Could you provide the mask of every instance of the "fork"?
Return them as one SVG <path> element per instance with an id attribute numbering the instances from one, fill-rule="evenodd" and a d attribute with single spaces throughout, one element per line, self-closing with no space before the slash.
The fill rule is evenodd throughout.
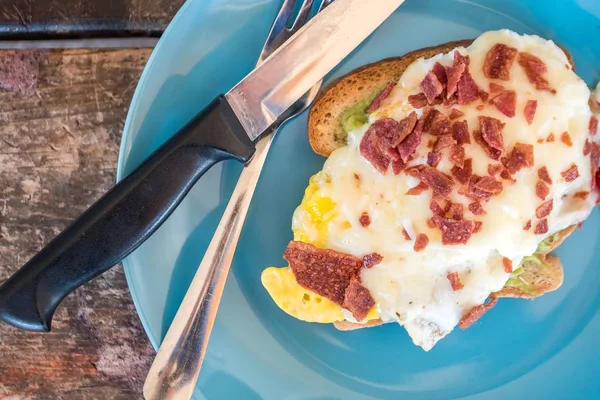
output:
<path id="1" fill-rule="evenodd" d="M 257 142 L 254 156 L 242 171 L 231 198 L 187 292 L 158 352 L 146 379 L 144 387 L 144 395 L 147 400 L 172 399 L 190 399 L 194 391 L 226 280 L 248 209 L 273 138 L 282 124 L 305 110 L 314 100 L 321 87 L 322 81 L 316 84 L 278 119 L 271 130 Z M 285 0 L 274 22 L 258 60 L 257 67 L 309 20 L 315 0 L 304 0 L 290 28 L 286 28 L 292 20 L 292 15 L 297 0 Z M 321 11 L 334 0 L 323 0 L 317 12 Z"/>

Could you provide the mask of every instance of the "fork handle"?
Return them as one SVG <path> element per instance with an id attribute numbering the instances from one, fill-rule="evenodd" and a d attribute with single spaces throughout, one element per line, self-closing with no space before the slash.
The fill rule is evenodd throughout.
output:
<path id="1" fill-rule="evenodd" d="M 224 96 L 219 96 L 182 129 L 156 151 L 139 167 L 115 186 L 37 254 L 0 287 L 0 319 L 19 328 L 32 331 L 49 331 L 53 315 L 58 305 L 70 292 L 104 272 L 127 256 L 140 245 L 166 220 L 200 177 L 215 163 L 232 158 L 242 162 L 248 161 L 254 152 L 254 146 L 246 134 Z"/>
<path id="2" fill-rule="evenodd" d="M 205 354 L 212 328 L 228 274 L 250 203 L 274 134 L 272 131 L 263 137 L 256 145 L 256 151 L 252 159 L 244 168 L 219 224 L 171 325 L 161 345 L 144 384 L 144 396 L 146 400 L 181 399 L 188 399 L 192 396 Z"/>

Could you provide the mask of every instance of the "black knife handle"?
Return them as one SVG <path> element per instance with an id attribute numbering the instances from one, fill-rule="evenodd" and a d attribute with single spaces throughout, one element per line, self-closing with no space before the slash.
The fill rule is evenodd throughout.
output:
<path id="1" fill-rule="evenodd" d="M 56 237 L 0 287 L 0 319 L 16 327 L 31 331 L 49 331 L 53 315 L 59 303 L 76 288 L 101 274 L 123 259 L 149 238 L 174 210 L 198 179 L 215 163 L 232 158 L 245 163 L 249 160 L 254 152 L 254 147 L 224 96 L 219 96 L 191 121 L 156 151 L 140 166 L 115 186 L 80 216 L 75 222 Z"/>

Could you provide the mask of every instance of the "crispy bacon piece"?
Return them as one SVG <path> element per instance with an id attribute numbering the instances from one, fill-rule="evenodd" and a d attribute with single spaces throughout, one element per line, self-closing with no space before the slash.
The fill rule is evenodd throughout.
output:
<path id="1" fill-rule="evenodd" d="M 574 197 L 582 200 L 586 200 L 590 193 L 591 192 L 585 191 L 578 191 L 573 195 Z"/>
<path id="2" fill-rule="evenodd" d="M 283 256 L 289 263 L 298 283 L 303 287 L 331 300 L 342 306 L 344 302 L 344 296 L 352 278 L 358 277 L 363 264 L 362 259 L 350 255 L 327 249 L 320 249 L 312 245 L 301 242 L 290 242 Z"/>
<path id="3" fill-rule="evenodd" d="M 474 228 L 473 232 L 474 234 L 480 232 L 482 228 L 483 222 L 479 221 L 474 221 Z"/>
<path id="4" fill-rule="evenodd" d="M 495 93 L 503 91 L 505 89 L 504 86 L 498 84 L 493 82 L 490 82 L 489 84 L 489 88 L 491 93 Z"/>
<path id="5" fill-rule="evenodd" d="M 359 220 L 360 224 L 364 227 L 368 227 L 371 223 L 371 219 L 368 213 L 367 212 L 363 212 L 359 218 Z"/>
<path id="6" fill-rule="evenodd" d="M 413 111 L 406 117 L 399 122 L 396 128 L 393 132 L 393 136 L 386 136 L 385 138 L 387 143 L 392 147 L 397 147 L 414 129 L 418 121 L 417 113 Z M 377 122 L 382 120 L 378 120 Z"/>
<path id="7" fill-rule="evenodd" d="M 457 291 L 463 288 L 465 286 L 464 285 L 461 281 L 458 272 L 452 272 L 447 274 L 447 278 L 451 286 L 453 291 Z"/>
<path id="8" fill-rule="evenodd" d="M 359 321 L 363 321 L 375 303 L 368 289 L 362 285 L 357 277 L 353 277 L 345 291 L 342 307 L 343 307 L 351 312 L 356 320 Z"/>
<path id="9" fill-rule="evenodd" d="M 360 145 L 360 149 L 361 155 L 375 167 L 380 173 L 385 174 L 391 162 L 399 159 L 401 157 L 396 150 L 389 146 L 389 142 L 398 134 L 399 126 L 395 120 L 391 119 L 383 119 L 377 121 L 372 124 L 364 135 Z"/>
<path id="10" fill-rule="evenodd" d="M 423 182 L 419 182 L 419 184 L 409 189 L 406 193 L 406 195 L 412 196 L 413 195 L 419 195 L 425 191 L 429 189 L 428 185 Z"/>
<path id="11" fill-rule="evenodd" d="M 555 140 L 555 138 L 554 133 L 550 133 L 547 138 L 546 141 L 547 142 L 554 142 Z"/>
<path id="12" fill-rule="evenodd" d="M 427 98 L 425 94 L 423 93 L 419 93 L 417 94 L 408 96 L 408 101 L 411 106 L 417 109 L 424 108 L 427 104 Z"/>
<path id="13" fill-rule="evenodd" d="M 394 175 L 399 175 L 401 171 L 405 168 L 405 164 L 400 158 L 396 160 L 392 160 L 391 163 L 392 171 Z"/>
<path id="14" fill-rule="evenodd" d="M 424 250 L 427 246 L 429 242 L 429 239 L 427 235 L 423 234 L 419 234 L 416 239 L 414 246 L 414 251 L 418 252 Z"/>
<path id="15" fill-rule="evenodd" d="M 598 127 L 598 119 L 594 116 L 593 115 L 590 119 L 589 124 L 589 131 L 590 135 L 594 135 L 597 133 Z"/>
<path id="16" fill-rule="evenodd" d="M 509 171 L 505 169 L 503 169 L 500 174 L 500 176 L 502 179 L 510 181 L 514 183 L 516 181 L 511 175 Z"/>
<path id="17" fill-rule="evenodd" d="M 546 184 L 540 180 L 538 180 L 536 184 L 536 196 L 542 200 L 545 200 L 548 195 L 550 191 L 550 190 Z"/>
<path id="18" fill-rule="evenodd" d="M 427 164 L 432 167 L 437 167 L 438 164 L 442 157 L 441 153 L 437 152 L 429 152 L 427 158 Z"/>
<path id="19" fill-rule="evenodd" d="M 573 147 L 573 143 L 571 137 L 567 131 L 566 131 L 561 134 L 561 141 L 566 145 L 569 147 Z"/>
<path id="20" fill-rule="evenodd" d="M 466 119 L 462 121 L 454 121 L 452 124 L 452 135 L 458 144 L 470 144 L 471 142 L 467 123 Z"/>
<path id="21" fill-rule="evenodd" d="M 426 113 L 424 112 L 421 118 L 423 122 L 423 132 L 426 132 L 436 136 L 444 135 L 450 133 L 451 124 L 449 118 L 438 110 L 434 109 L 430 109 Z"/>
<path id="22" fill-rule="evenodd" d="M 485 304 L 477 306 L 471 309 L 468 313 L 463 316 L 459 322 L 459 329 L 465 330 L 472 326 L 475 322 L 481 318 L 485 313 L 495 306 L 497 302 L 497 298 L 493 298 Z"/>
<path id="23" fill-rule="evenodd" d="M 502 263 L 503 261 L 504 271 L 507 273 L 512 273 L 513 269 L 513 264 L 511 260 L 505 257 L 503 257 Z"/>
<path id="24" fill-rule="evenodd" d="M 543 219 L 539 221 L 535 228 L 534 234 L 546 234 L 548 231 L 548 224 L 547 219 Z"/>
<path id="25" fill-rule="evenodd" d="M 415 151 L 421 142 L 422 138 L 422 130 L 423 122 L 419 121 L 414 127 L 412 131 L 397 147 L 400 157 L 404 163 L 408 162 L 410 157 Z"/>
<path id="26" fill-rule="evenodd" d="M 444 216 L 445 214 L 445 210 L 438 204 L 436 200 L 432 199 L 430 202 L 429 207 L 433 214 L 434 215 L 440 216 Z"/>
<path id="27" fill-rule="evenodd" d="M 499 160 L 501 155 L 501 151 L 490 146 L 487 143 L 483 138 L 481 132 L 482 131 L 477 130 L 473 132 L 473 136 L 475 143 L 476 143 L 482 147 L 482 148 L 485 152 L 487 156 L 493 160 Z"/>
<path id="28" fill-rule="evenodd" d="M 586 156 L 590 154 L 592 149 L 592 143 L 587 139 L 585 140 L 583 151 L 583 155 Z"/>
<path id="29" fill-rule="evenodd" d="M 480 90 L 479 92 L 479 96 L 482 102 L 485 103 L 489 98 L 489 93 L 483 90 Z"/>
<path id="30" fill-rule="evenodd" d="M 493 176 L 497 174 L 502 170 L 502 166 L 497 164 L 488 164 L 488 166 L 487 170 L 489 175 Z"/>
<path id="31" fill-rule="evenodd" d="M 477 189 L 485 191 L 491 194 L 497 194 L 501 192 L 503 188 L 502 183 L 498 181 L 496 181 L 493 177 L 489 176 L 481 176 L 477 180 L 473 182 L 473 187 Z"/>
<path id="32" fill-rule="evenodd" d="M 448 203 L 450 204 L 450 208 L 448 212 L 448 216 L 450 219 L 457 220 L 462 220 L 464 215 L 464 207 L 462 204 L 458 203 Z"/>
<path id="33" fill-rule="evenodd" d="M 597 142 L 592 142 L 591 147 L 590 154 L 591 176 L 597 178 L 592 180 L 592 188 L 599 187 L 600 189 L 600 185 L 597 186 L 599 176 L 598 173 L 598 164 L 600 161 L 600 146 Z"/>
<path id="34" fill-rule="evenodd" d="M 447 134 L 445 135 L 438 136 L 433 148 L 434 153 L 435 152 L 440 152 L 442 149 L 447 148 L 453 146 L 456 142 L 450 134 Z"/>
<path id="35" fill-rule="evenodd" d="M 531 228 L 532 224 L 532 221 L 530 220 L 528 220 L 525 225 L 524 224 L 523 230 L 527 231 Z"/>
<path id="36" fill-rule="evenodd" d="M 438 79 L 436 75 L 433 71 L 429 71 L 423 80 L 420 84 L 420 88 L 422 89 L 429 103 L 433 103 L 436 98 L 441 94 L 444 88 L 442 84 Z"/>
<path id="37" fill-rule="evenodd" d="M 484 76 L 490 79 L 498 79 L 506 81 L 510 79 L 510 69 L 518 52 L 517 48 L 510 47 L 504 44 L 498 43 L 491 48 L 486 55 L 483 68 Z"/>
<path id="38" fill-rule="evenodd" d="M 481 135 L 484 141 L 492 148 L 500 151 L 504 151 L 504 147 L 502 135 L 502 131 L 505 125 L 498 119 L 485 116 L 479 116 Z"/>
<path id="39" fill-rule="evenodd" d="M 547 72 L 547 68 L 544 62 L 536 56 L 526 52 L 520 52 L 518 58 L 518 64 L 524 69 L 529 81 L 535 86 L 537 90 L 542 90 L 549 91 L 554 94 L 557 91 L 550 87 L 549 82 L 541 76 Z"/>
<path id="40" fill-rule="evenodd" d="M 381 103 L 387 98 L 393 89 L 396 84 L 394 81 L 390 81 L 386 86 L 375 98 L 371 103 L 367 109 L 367 113 L 371 113 L 380 107 Z"/>
<path id="41" fill-rule="evenodd" d="M 463 116 L 464 116 L 464 112 L 461 111 L 455 108 L 453 108 L 449 116 L 449 119 L 452 120 L 459 118 Z"/>
<path id="42" fill-rule="evenodd" d="M 545 166 L 538 168 L 538 178 L 543 181 L 549 185 L 550 185 L 553 183 L 546 166 Z"/>
<path id="43" fill-rule="evenodd" d="M 547 217 L 551 212 L 553 208 L 553 201 L 552 199 L 543 203 L 539 206 L 536 209 L 536 218 L 541 219 Z"/>
<path id="44" fill-rule="evenodd" d="M 447 84 L 447 78 L 446 69 L 443 65 L 438 62 L 436 62 L 433 67 L 432 71 L 436 76 L 439 82 L 445 87 Z"/>
<path id="45" fill-rule="evenodd" d="M 510 153 L 506 157 L 502 157 L 501 161 L 505 168 L 512 174 L 514 174 L 524 167 L 532 167 L 534 164 L 534 159 L 533 146 L 529 144 L 516 143 Z"/>
<path id="46" fill-rule="evenodd" d="M 513 118 L 516 114 L 516 92 L 513 90 L 506 90 L 493 97 L 490 101 L 499 111 L 508 117 Z"/>
<path id="47" fill-rule="evenodd" d="M 466 244 L 472 235 L 475 228 L 475 225 L 473 221 L 463 220 L 458 221 L 437 216 L 434 216 L 434 221 L 440 230 L 442 238 L 442 244 L 447 245 L 451 245 Z"/>
<path id="48" fill-rule="evenodd" d="M 465 105 L 470 103 L 480 98 L 480 90 L 470 73 L 468 68 L 470 63 L 470 59 L 468 55 L 464 56 L 457 51 L 454 52 L 454 67 L 462 68 L 458 66 L 462 64 L 464 65 L 464 70 L 460 75 L 457 85 L 457 94 L 458 104 Z M 451 76 L 449 72 L 448 93 L 450 93 L 451 80 Z"/>
<path id="49" fill-rule="evenodd" d="M 376 265 L 377 265 L 382 262 L 383 258 L 380 254 L 374 252 L 366 255 L 363 258 L 363 267 L 367 268 L 367 269 L 371 268 Z"/>
<path id="50" fill-rule="evenodd" d="M 461 145 L 453 145 L 450 150 L 449 160 L 457 167 L 459 168 L 463 168 L 464 166 L 465 158 L 466 156 L 464 147 Z"/>
<path id="51" fill-rule="evenodd" d="M 406 230 L 406 229 L 403 228 L 402 231 L 403 236 L 405 240 L 409 241 L 412 240 L 410 236 Z"/>
<path id="52" fill-rule="evenodd" d="M 571 182 L 578 178 L 579 174 L 577 165 L 573 163 L 568 169 L 562 172 L 561 173 L 562 177 L 564 178 L 566 182 Z"/>
<path id="53" fill-rule="evenodd" d="M 451 172 L 452 176 L 459 182 L 463 184 L 467 183 L 472 174 L 472 160 L 473 159 L 469 158 L 464 161 L 463 169 L 456 166 L 452 167 Z"/>
<path id="54" fill-rule="evenodd" d="M 485 212 L 480 202 L 475 201 L 477 202 L 473 202 L 468 205 L 469 210 L 475 215 L 479 216 L 485 214 Z"/>
<path id="55" fill-rule="evenodd" d="M 524 115 L 528 125 L 531 125 L 534 119 L 537 108 L 537 100 L 528 100 L 524 108 Z"/>
<path id="56" fill-rule="evenodd" d="M 447 99 L 454 98 L 458 88 L 458 84 L 463 74 L 468 66 L 464 62 L 456 63 L 456 60 L 452 67 L 446 67 L 447 83 Z"/>
<path id="57" fill-rule="evenodd" d="M 452 191 L 452 187 L 453 183 L 452 179 L 447 176 L 441 172 L 432 167 L 428 166 L 424 166 L 424 168 L 420 171 L 416 177 L 420 180 L 428 185 L 437 194 L 447 199 Z"/>

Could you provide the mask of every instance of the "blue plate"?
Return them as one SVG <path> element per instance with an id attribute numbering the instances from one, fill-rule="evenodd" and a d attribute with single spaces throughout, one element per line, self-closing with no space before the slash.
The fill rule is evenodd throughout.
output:
<path id="1" fill-rule="evenodd" d="M 392 325 L 348 333 L 337 332 L 331 325 L 305 324 L 286 315 L 276 307 L 260 284 L 260 273 L 267 265 L 285 265 L 281 255 L 291 237 L 291 214 L 300 201 L 309 176 L 320 169 L 324 160 L 309 149 L 305 114 L 288 123 L 277 136 L 257 190 L 237 252 L 196 391 L 196 398 L 221 399 L 335 399 L 389 398 L 418 399 L 467 397 L 472 399 L 541 398 L 600 398 L 600 313 L 600 252 L 598 248 L 600 215 L 598 211 L 558 250 L 566 269 L 564 287 L 535 301 L 504 300 L 477 325 L 464 332 L 456 330 L 427 354 L 412 344 L 403 329 Z M 226 91 L 251 70 L 282 0 L 189 0 L 167 30 L 146 67 L 134 97 L 125 128 L 117 175 L 121 179 L 216 95 Z M 599 0 L 540 1 L 506 0 L 409 0 L 329 76 L 329 80 L 365 63 L 451 40 L 473 38 L 485 30 L 507 28 L 523 33 L 535 33 L 558 42 L 572 52 L 579 74 L 591 85 L 598 81 L 600 69 L 600 4 Z M 222 213 L 240 170 L 240 165 L 225 163 L 214 168 L 201 180 L 164 226 L 124 263 L 127 277 L 138 312 L 153 345 L 157 347 L 169 326 Z"/>

